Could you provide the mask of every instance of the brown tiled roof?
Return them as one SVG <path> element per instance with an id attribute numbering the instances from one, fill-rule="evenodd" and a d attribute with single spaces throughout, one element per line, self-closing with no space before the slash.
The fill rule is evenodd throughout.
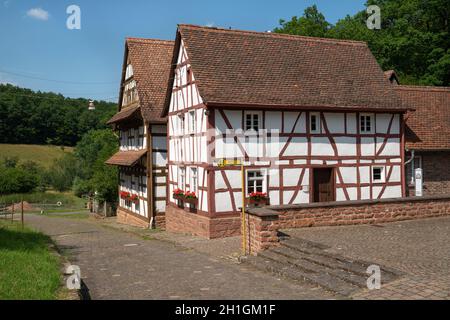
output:
<path id="1" fill-rule="evenodd" d="M 412 86 L 401 86 L 393 86 L 402 99 L 411 106 L 415 107 L 416 111 L 410 115 L 407 121 L 406 138 L 406 145 L 408 149 L 423 150 L 450 150 L 450 87 L 434 87 Z"/>
<path id="2" fill-rule="evenodd" d="M 144 120 L 153 123 L 166 122 L 165 118 L 161 116 L 161 112 L 164 106 L 167 94 L 167 88 L 169 81 L 170 69 L 173 53 L 174 41 L 138 38 L 126 38 L 126 52 L 133 66 L 134 78 L 136 81 L 142 116 Z M 126 63 L 125 59 L 122 74 L 122 84 L 124 80 Z M 119 105 L 121 102 L 122 92 L 119 99 Z"/>
<path id="3" fill-rule="evenodd" d="M 136 107 L 132 107 L 124 109 L 113 116 L 107 123 L 109 126 L 109 124 L 113 124 L 136 116 L 139 111 L 140 113 L 140 107 L 138 106 L 134 106 Z"/>
<path id="4" fill-rule="evenodd" d="M 132 166 L 136 164 L 142 156 L 144 156 L 147 152 L 147 150 L 141 150 L 137 151 L 120 151 L 115 154 L 109 159 L 104 163 L 111 165 L 126 166 Z"/>
<path id="5" fill-rule="evenodd" d="M 365 42 L 327 39 L 288 35 L 210 28 L 188 25 L 179 25 L 177 41 L 183 40 L 201 96 L 207 104 L 229 104 L 247 106 L 273 106 L 315 108 L 332 108 L 383 109 L 404 110 L 399 98 L 384 77 L 383 72 Z"/>

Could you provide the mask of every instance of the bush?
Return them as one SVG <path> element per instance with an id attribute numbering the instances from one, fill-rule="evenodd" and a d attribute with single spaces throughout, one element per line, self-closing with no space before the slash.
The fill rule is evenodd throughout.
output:
<path id="1" fill-rule="evenodd" d="M 19 168 L 0 167 L 0 194 L 25 193 L 33 191 L 38 185 L 39 180 L 37 176 L 31 173 Z"/>
<path id="2" fill-rule="evenodd" d="M 82 197 L 83 195 L 87 195 L 91 193 L 91 191 L 90 193 L 91 188 L 88 181 L 77 178 L 79 177 L 75 178 L 73 185 L 73 189 L 72 187 L 74 194 L 78 197 Z"/>

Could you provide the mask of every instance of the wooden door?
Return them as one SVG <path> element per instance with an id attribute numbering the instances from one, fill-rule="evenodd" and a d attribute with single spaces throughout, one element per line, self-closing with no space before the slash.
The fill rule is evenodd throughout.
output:
<path id="1" fill-rule="evenodd" d="M 313 202 L 330 202 L 335 201 L 334 185 L 333 174 L 333 168 L 321 168 L 319 169 L 313 169 L 313 189 L 314 187 L 313 194 Z"/>

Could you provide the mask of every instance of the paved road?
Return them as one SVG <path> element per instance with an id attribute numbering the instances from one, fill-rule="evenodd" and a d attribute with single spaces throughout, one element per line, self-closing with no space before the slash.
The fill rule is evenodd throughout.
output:
<path id="1" fill-rule="evenodd" d="M 356 294 L 353 298 L 370 299 L 450 299 L 450 217 L 407 221 L 371 226 L 324 227 L 305 229 L 293 229 L 285 231 L 293 236 L 324 244 L 331 247 L 329 251 L 341 254 L 352 258 L 366 260 L 403 271 L 406 275 L 401 279 L 392 283 L 382 286 L 381 290 L 367 291 Z"/>
<path id="2" fill-rule="evenodd" d="M 49 218 L 44 216 L 30 215 L 27 219 L 27 224 L 51 236 L 68 255 L 71 263 L 80 266 L 82 278 L 87 286 L 92 299 L 333 299 L 332 295 L 319 288 L 304 283 L 294 283 L 252 270 L 232 262 L 212 257 L 202 253 L 161 240 L 145 240 L 135 235 L 104 227 L 95 222 L 84 219 Z"/>

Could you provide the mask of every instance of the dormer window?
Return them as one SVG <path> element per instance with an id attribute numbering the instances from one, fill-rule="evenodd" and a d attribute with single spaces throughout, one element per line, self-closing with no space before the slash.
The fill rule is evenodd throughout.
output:
<path id="1" fill-rule="evenodd" d="M 369 134 L 373 133 L 374 122 L 373 119 L 373 114 L 361 114 L 360 117 L 360 132 L 363 134 Z"/>

